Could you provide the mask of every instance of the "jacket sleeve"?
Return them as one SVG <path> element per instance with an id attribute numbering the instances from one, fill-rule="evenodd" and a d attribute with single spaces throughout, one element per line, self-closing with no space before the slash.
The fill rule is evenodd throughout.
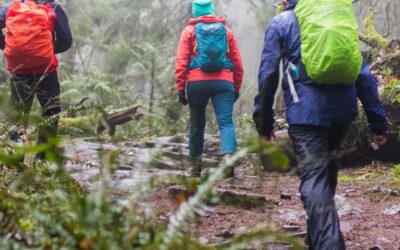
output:
<path id="1" fill-rule="evenodd" d="M 228 44 L 229 48 L 228 57 L 231 61 L 233 65 L 234 83 L 236 91 L 240 91 L 243 79 L 243 73 L 244 73 L 242 60 L 239 48 L 233 32 L 230 29 L 228 30 L 229 34 L 229 39 Z"/>
<path id="2" fill-rule="evenodd" d="M 3 50 L 4 50 L 5 46 L 5 37 L 3 32 L 2 31 L 5 27 L 6 19 L 6 15 L 9 8 L 10 4 L 8 4 L 6 5 L 0 9 L 0 49 Z"/>
<path id="3" fill-rule="evenodd" d="M 258 132 L 261 135 L 268 135 L 272 132 L 274 123 L 273 103 L 279 82 L 279 75 L 280 71 L 279 67 L 282 56 L 282 42 L 279 23 L 277 19 L 273 19 L 269 25 L 265 34 L 264 47 L 262 53 L 258 79 L 259 87 L 258 85 L 259 91 L 255 99 L 253 118 Z"/>
<path id="4" fill-rule="evenodd" d="M 358 96 L 362 104 L 366 114 L 369 125 L 373 132 L 377 134 L 383 134 L 387 131 L 388 127 L 388 123 L 386 114 L 384 109 L 380 101 L 378 92 L 377 83 L 370 70 L 366 62 L 364 60 L 363 64 L 362 69 L 358 78 L 356 85 Z"/>
<path id="5" fill-rule="evenodd" d="M 190 29 L 190 25 L 183 30 L 183 31 L 180 38 L 177 51 L 176 58 L 175 76 L 176 80 L 176 88 L 178 91 L 185 90 L 187 79 L 187 74 L 192 52 L 192 48 L 191 50 L 192 45 L 191 43 L 192 35 Z"/>
<path id="6" fill-rule="evenodd" d="M 64 11 L 60 5 L 58 4 L 53 3 L 53 10 L 54 8 L 56 18 L 54 30 L 54 44 L 55 48 L 54 49 L 56 54 L 65 52 L 66 51 L 72 46 L 72 36 L 68 21 L 68 19 Z"/>

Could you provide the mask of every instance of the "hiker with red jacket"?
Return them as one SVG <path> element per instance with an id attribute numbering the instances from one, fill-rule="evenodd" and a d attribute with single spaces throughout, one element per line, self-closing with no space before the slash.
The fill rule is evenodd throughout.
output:
<path id="1" fill-rule="evenodd" d="M 243 77 L 243 69 L 241 57 L 237 43 L 232 31 L 227 27 L 224 19 L 215 15 L 214 6 L 212 0 L 194 0 L 192 7 L 194 19 L 189 20 L 189 24 L 183 31 L 179 43 L 176 59 L 176 86 L 180 102 L 184 105 L 189 104 L 190 114 L 189 139 L 189 153 L 194 166 L 191 172 L 192 176 L 199 176 L 202 170 L 201 159 L 203 151 L 205 125 L 206 121 L 206 107 L 210 98 L 212 101 L 220 131 L 221 143 L 221 153 L 226 160 L 236 150 L 237 144 L 235 130 L 232 117 L 234 103 L 238 99 Z M 230 170 L 229 176 L 233 176 L 233 169 Z"/>
<path id="2" fill-rule="evenodd" d="M 320 250 L 345 250 L 345 244 L 340 228 L 340 223 L 334 199 L 336 191 L 339 166 L 337 160 L 337 154 L 342 141 L 357 113 L 358 105 L 356 99 L 360 99 L 368 119 L 368 124 L 374 135 L 374 143 L 380 146 L 385 144 L 388 125 L 387 117 L 378 97 L 377 83 L 362 56 L 359 45 L 358 28 L 351 1 L 345 0 L 285 0 L 286 10 L 271 20 L 266 31 L 259 72 L 259 92 L 256 97 L 253 117 L 260 136 L 268 140 L 274 139 L 274 113 L 272 107 L 280 78 L 280 63 L 284 66 L 283 84 L 287 121 L 289 125 L 289 134 L 292 139 L 298 165 L 298 173 L 301 180 L 300 191 L 302 201 L 308 217 L 307 228 L 309 249 Z"/>
<path id="3" fill-rule="evenodd" d="M 4 32 L 0 32 L 0 47 L 4 52 L 7 64 L 7 68 L 12 75 L 10 84 L 12 105 L 16 113 L 13 119 L 16 126 L 26 126 L 29 114 L 35 95 L 40 103 L 43 118 L 49 118 L 58 114 L 61 112 L 60 101 L 60 86 L 57 74 L 58 60 L 55 54 L 64 52 L 72 46 L 72 37 L 67 17 L 60 5 L 51 0 L 22 0 L 9 3 L 0 9 L 0 29 L 4 29 Z M 58 119 L 55 117 L 44 123 L 48 125 L 40 127 L 38 143 L 40 144 L 47 143 L 48 138 L 55 137 L 57 129 Z M 13 131 L 11 135 L 12 140 L 18 141 L 19 135 L 18 131 Z M 44 159 L 44 154 L 38 154 L 36 159 Z"/>

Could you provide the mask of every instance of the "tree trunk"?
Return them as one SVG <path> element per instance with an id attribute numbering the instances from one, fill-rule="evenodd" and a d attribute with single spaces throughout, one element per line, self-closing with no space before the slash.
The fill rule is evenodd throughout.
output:
<path id="1" fill-rule="evenodd" d="M 149 112 L 151 113 L 153 112 L 155 89 L 156 80 L 155 79 L 155 56 L 153 53 L 152 57 L 151 72 L 151 88 L 150 93 L 149 108 Z"/>

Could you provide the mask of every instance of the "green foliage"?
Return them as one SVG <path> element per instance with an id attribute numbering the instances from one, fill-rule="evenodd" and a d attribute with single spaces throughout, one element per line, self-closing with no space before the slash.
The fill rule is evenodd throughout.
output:
<path id="1" fill-rule="evenodd" d="M 393 80 L 387 85 L 386 85 L 382 96 L 385 102 L 387 102 L 393 104 L 400 104 L 400 80 Z"/>
<path id="2" fill-rule="evenodd" d="M 129 138 L 142 139 L 146 139 L 154 137 L 173 135 L 185 131 L 186 127 L 187 121 L 185 117 L 181 117 L 181 113 L 178 111 L 181 109 L 181 105 L 174 100 L 170 102 L 166 100 L 164 104 L 166 109 L 165 113 L 161 113 L 161 111 L 153 112 L 146 112 L 146 109 L 143 110 L 144 115 L 142 119 L 139 120 L 126 125 L 121 133 L 119 134 L 128 136 Z"/>
<path id="3" fill-rule="evenodd" d="M 0 219 L 1 223 L 0 234 L 0 247 L 7 247 L 13 249 L 22 249 L 34 247 L 41 249 L 124 249 L 155 249 L 163 228 L 157 224 L 154 216 L 145 215 L 145 208 L 137 201 L 133 201 L 125 206 L 118 205 L 116 201 L 111 197 L 103 184 L 98 187 L 95 192 L 89 194 L 82 192 L 77 184 L 62 167 L 51 171 L 48 166 L 40 164 L 21 173 L 14 169 L 9 169 L 5 172 L 0 172 L 3 178 L 7 172 L 7 182 L 3 183 L 8 187 L 1 186 L 0 193 Z M 107 182 L 107 175 L 113 172 L 118 152 L 101 152 L 102 161 L 105 165 L 103 183 Z M 12 178 L 17 174 L 17 178 L 10 182 L 8 178 Z"/>
<path id="4" fill-rule="evenodd" d="M 155 113 L 176 116 L 172 120 L 179 119 L 180 115 L 169 105 L 164 105 L 164 100 L 169 99 L 175 83 L 173 73 L 175 51 L 181 30 L 190 16 L 189 7 L 190 0 L 175 2 L 164 0 L 152 0 L 144 2 L 123 0 L 119 1 L 98 0 L 84 1 L 72 0 L 66 2 L 62 5 L 68 15 L 74 39 L 74 47 L 60 57 L 61 65 L 59 72 L 62 88 L 62 105 L 65 110 L 77 103 L 83 98 L 88 97 L 91 104 L 104 110 L 116 110 L 137 103 L 141 103 L 148 107 L 151 116 Z M 155 131 L 156 127 L 165 127 L 159 117 L 149 117 L 148 120 L 155 120 L 156 125 L 149 129 Z M 96 111 L 90 110 L 79 115 L 87 116 L 97 115 Z M 120 131 L 125 136 L 131 129 L 125 126 Z M 72 134 L 81 134 L 86 131 L 78 127 Z M 161 129 L 157 134 L 165 130 Z"/>
<path id="5" fill-rule="evenodd" d="M 231 242 L 216 246 L 201 245 L 187 233 L 187 229 L 195 218 L 200 214 L 206 203 L 211 198 L 210 193 L 214 184 L 223 178 L 224 171 L 238 160 L 250 153 L 262 151 L 277 155 L 277 147 L 260 141 L 252 141 L 248 146 L 236 154 L 230 161 L 216 169 L 203 184 L 199 184 L 197 193 L 180 207 L 179 211 L 170 221 L 169 225 L 159 222 L 157 216 L 147 204 L 142 202 L 159 186 L 180 182 L 176 179 L 153 179 L 134 190 L 123 201 L 111 195 L 108 185 L 110 177 L 114 172 L 118 164 L 119 152 L 115 151 L 99 151 L 99 157 L 102 168 L 101 175 L 96 189 L 89 193 L 84 192 L 80 187 L 70 176 L 61 163 L 55 158 L 48 158 L 51 164 L 37 164 L 27 170 L 9 166 L 18 166 L 17 161 L 12 155 L 3 154 L 0 158 L 0 163 L 7 163 L 8 167 L 3 167 L 0 176 L 0 248 L 17 249 L 169 249 L 238 249 L 247 246 L 273 240 L 279 240 L 293 244 L 294 249 L 302 249 L 298 242 L 282 233 L 272 226 L 260 226 L 251 231 L 237 235 Z M 36 153 L 46 149 L 41 147 L 28 147 L 19 149 L 24 152 Z M 276 162 L 281 166 L 286 166 L 286 161 L 277 157 Z M 51 162 L 58 163 L 54 166 Z"/>
<path id="6" fill-rule="evenodd" d="M 371 49 L 370 53 L 374 55 L 378 53 L 379 51 L 388 47 L 388 42 L 381 34 L 376 31 L 375 24 L 376 14 L 371 8 L 368 15 L 365 19 L 364 22 L 364 34 L 360 34 L 360 39 L 370 46 L 372 48 Z"/>
<path id="7" fill-rule="evenodd" d="M 392 173 L 394 177 L 399 178 L 400 178 L 400 165 L 395 165 L 392 170 Z"/>

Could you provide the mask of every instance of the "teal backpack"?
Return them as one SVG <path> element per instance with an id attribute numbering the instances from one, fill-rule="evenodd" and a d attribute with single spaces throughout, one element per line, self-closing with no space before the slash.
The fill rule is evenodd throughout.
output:
<path id="1" fill-rule="evenodd" d="M 229 47 L 227 41 L 227 32 L 226 28 L 224 24 L 219 22 L 213 23 L 199 23 L 195 25 L 196 46 L 193 51 L 193 55 L 197 50 L 198 54 L 191 60 L 189 67 L 190 69 L 199 68 L 204 72 L 212 73 L 219 72 L 226 68 L 228 69 L 232 69 L 233 65 L 227 57 L 227 53 L 229 52 Z"/>

